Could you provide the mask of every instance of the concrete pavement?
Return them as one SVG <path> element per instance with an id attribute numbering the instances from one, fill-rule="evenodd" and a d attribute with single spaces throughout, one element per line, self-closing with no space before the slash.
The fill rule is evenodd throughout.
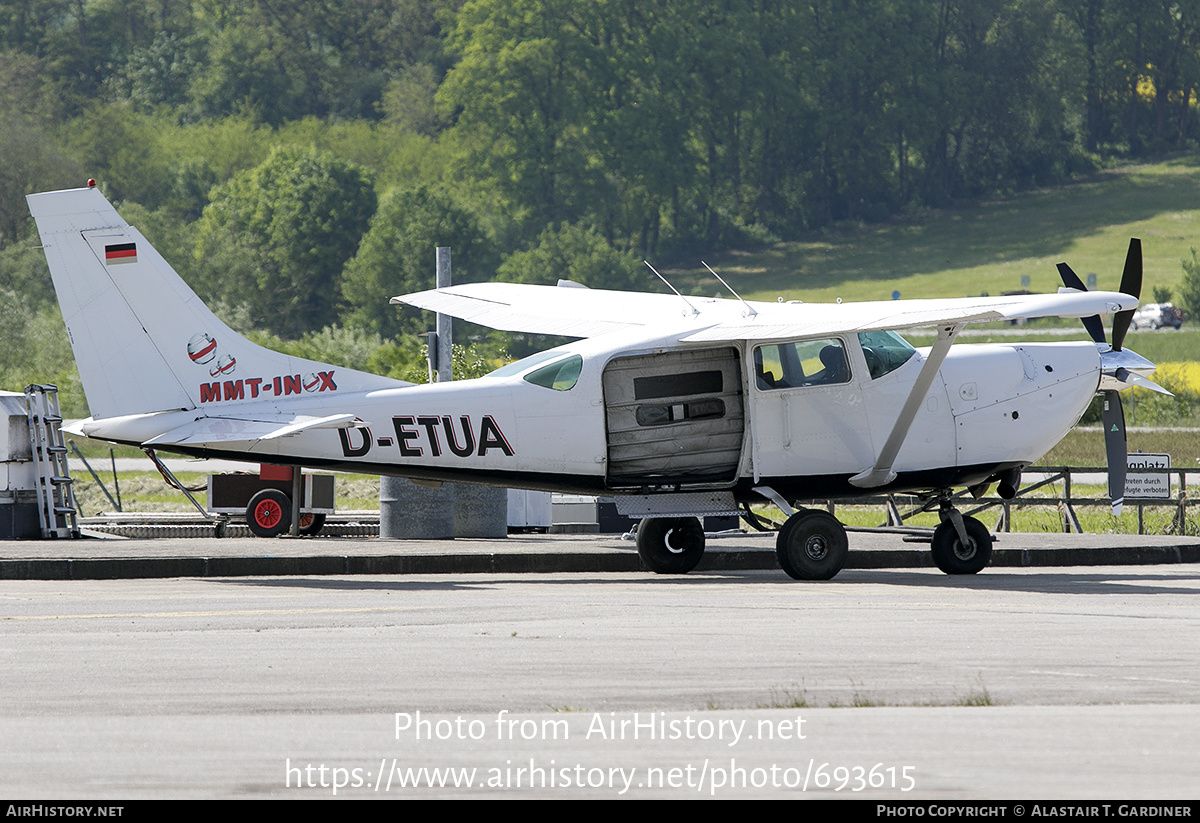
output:
<path id="1" fill-rule="evenodd" d="M 99 539 L 0 542 L 0 579 L 96 579 L 287 575 L 619 572 L 643 571 L 633 542 L 618 535 L 522 534 L 499 539 L 385 540 L 374 537 L 229 538 Z M 1200 538 L 1155 535 L 1009 533 L 997 535 L 991 567 L 1044 567 L 1200 563 Z M 847 569 L 908 569 L 933 567 L 927 542 L 905 542 L 906 534 L 851 531 Z M 777 569 L 774 533 L 746 533 L 710 537 L 699 571 Z"/>

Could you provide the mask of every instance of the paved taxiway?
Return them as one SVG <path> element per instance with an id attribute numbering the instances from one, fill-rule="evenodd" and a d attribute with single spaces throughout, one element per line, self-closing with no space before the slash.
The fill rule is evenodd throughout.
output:
<path id="1" fill-rule="evenodd" d="M 5 795 L 43 798 L 284 797 L 339 796 L 583 796 L 736 797 L 827 795 L 845 778 L 842 796 L 916 798 L 1193 798 L 1200 794 L 1200 659 L 1200 565 L 996 569 L 968 578 L 951 578 L 929 569 L 847 570 L 829 583 L 800 584 L 775 571 L 708 571 L 675 578 L 633 573 L 355 575 L 87 581 L 0 581 L 0 694 L 0 785 Z M 473 788 L 399 788 L 401 779 L 468 780 Z M 456 773 L 408 771 L 451 767 Z M 409 715 L 398 734 L 396 714 Z"/>
<path id="2" fill-rule="evenodd" d="M 500 539 L 388 540 L 367 537 L 247 538 L 31 540 L 0 542 L 0 579 L 87 579 L 279 575 L 406 574 L 415 573 L 632 572 L 642 570 L 634 543 L 617 535 L 513 535 Z M 1200 563 L 1200 538 L 1187 536 L 1036 533 L 1004 533 L 996 536 L 992 567 L 1047 567 L 1083 565 Z M 846 568 L 932 568 L 928 542 L 908 543 L 897 533 L 852 531 Z M 698 570 L 777 570 L 774 533 L 731 534 L 710 539 Z"/>

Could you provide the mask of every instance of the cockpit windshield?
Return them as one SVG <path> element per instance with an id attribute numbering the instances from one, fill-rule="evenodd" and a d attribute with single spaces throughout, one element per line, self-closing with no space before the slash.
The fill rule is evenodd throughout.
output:
<path id="1" fill-rule="evenodd" d="M 582 357 L 578 355 L 573 355 L 542 367 L 526 375 L 524 379 L 529 383 L 558 391 L 568 391 L 576 385 L 582 368 Z"/>
<path id="2" fill-rule="evenodd" d="M 871 379 L 876 379 L 890 373 L 904 364 L 916 353 L 914 347 L 893 331 L 862 332 L 858 336 L 868 368 Z"/>
<path id="3" fill-rule="evenodd" d="M 507 364 L 488 373 L 487 377 L 509 377 L 519 374 L 540 363 L 544 363 L 552 359 L 563 357 L 563 352 L 551 350 L 537 353 Z"/>

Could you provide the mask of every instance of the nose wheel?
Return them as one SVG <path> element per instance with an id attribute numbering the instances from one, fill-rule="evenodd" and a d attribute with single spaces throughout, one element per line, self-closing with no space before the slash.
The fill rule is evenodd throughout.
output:
<path id="1" fill-rule="evenodd" d="M 785 523 L 777 536 L 777 557 L 780 567 L 791 577 L 798 580 L 828 580 L 837 575 L 844 565 L 848 551 L 848 541 L 845 529 L 837 519 L 826 512 L 802 509 L 793 514 Z"/>
<path id="2" fill-rule="evenodd" d="M 940 570 L 950 575 L 976 574 L 989 564 L 991 557 L 994 538 L 983 523 L 974 517 L 963 516 L 951 506 L 944 504 L 940 512 L 942 521 L 934 530 L 931 546 L 932 559 Z"/>

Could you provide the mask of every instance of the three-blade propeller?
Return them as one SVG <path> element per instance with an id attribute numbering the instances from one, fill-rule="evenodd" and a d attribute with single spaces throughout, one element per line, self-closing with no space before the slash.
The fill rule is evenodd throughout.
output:
<path id="1" fill-rule="evenodd" d="M 1101 360 L 1101 376 L 1100 387 L 1103 398 L 1102 422 L 1104 426 L 1109 495 L 1114 514 L 1120 514 L 1123 502 L 1127 461 L 1126 428 L 1119 390 L 1138 385 L 1166 393 L 1170 393 L 1134 370 L 1153 371 L 1153 363 L 1122 347 L 1134 313 L 1134 308 L 1115 313 L 1112 330 L 1112 344 L 1108 345 L 1100 315 L 1093 315 L 1082 319 L 1083 325 L 1100 350 Z M 1120 292 L 1140 298 L 1143 276 L 1141 240 L 1135 238 L 1130 241 L 1120 286 Z M 1072 289 L 1088 291 L 1083 282 L 1067 263 L 1059 263 L 1057 267 L 1064 285 Z"/>

